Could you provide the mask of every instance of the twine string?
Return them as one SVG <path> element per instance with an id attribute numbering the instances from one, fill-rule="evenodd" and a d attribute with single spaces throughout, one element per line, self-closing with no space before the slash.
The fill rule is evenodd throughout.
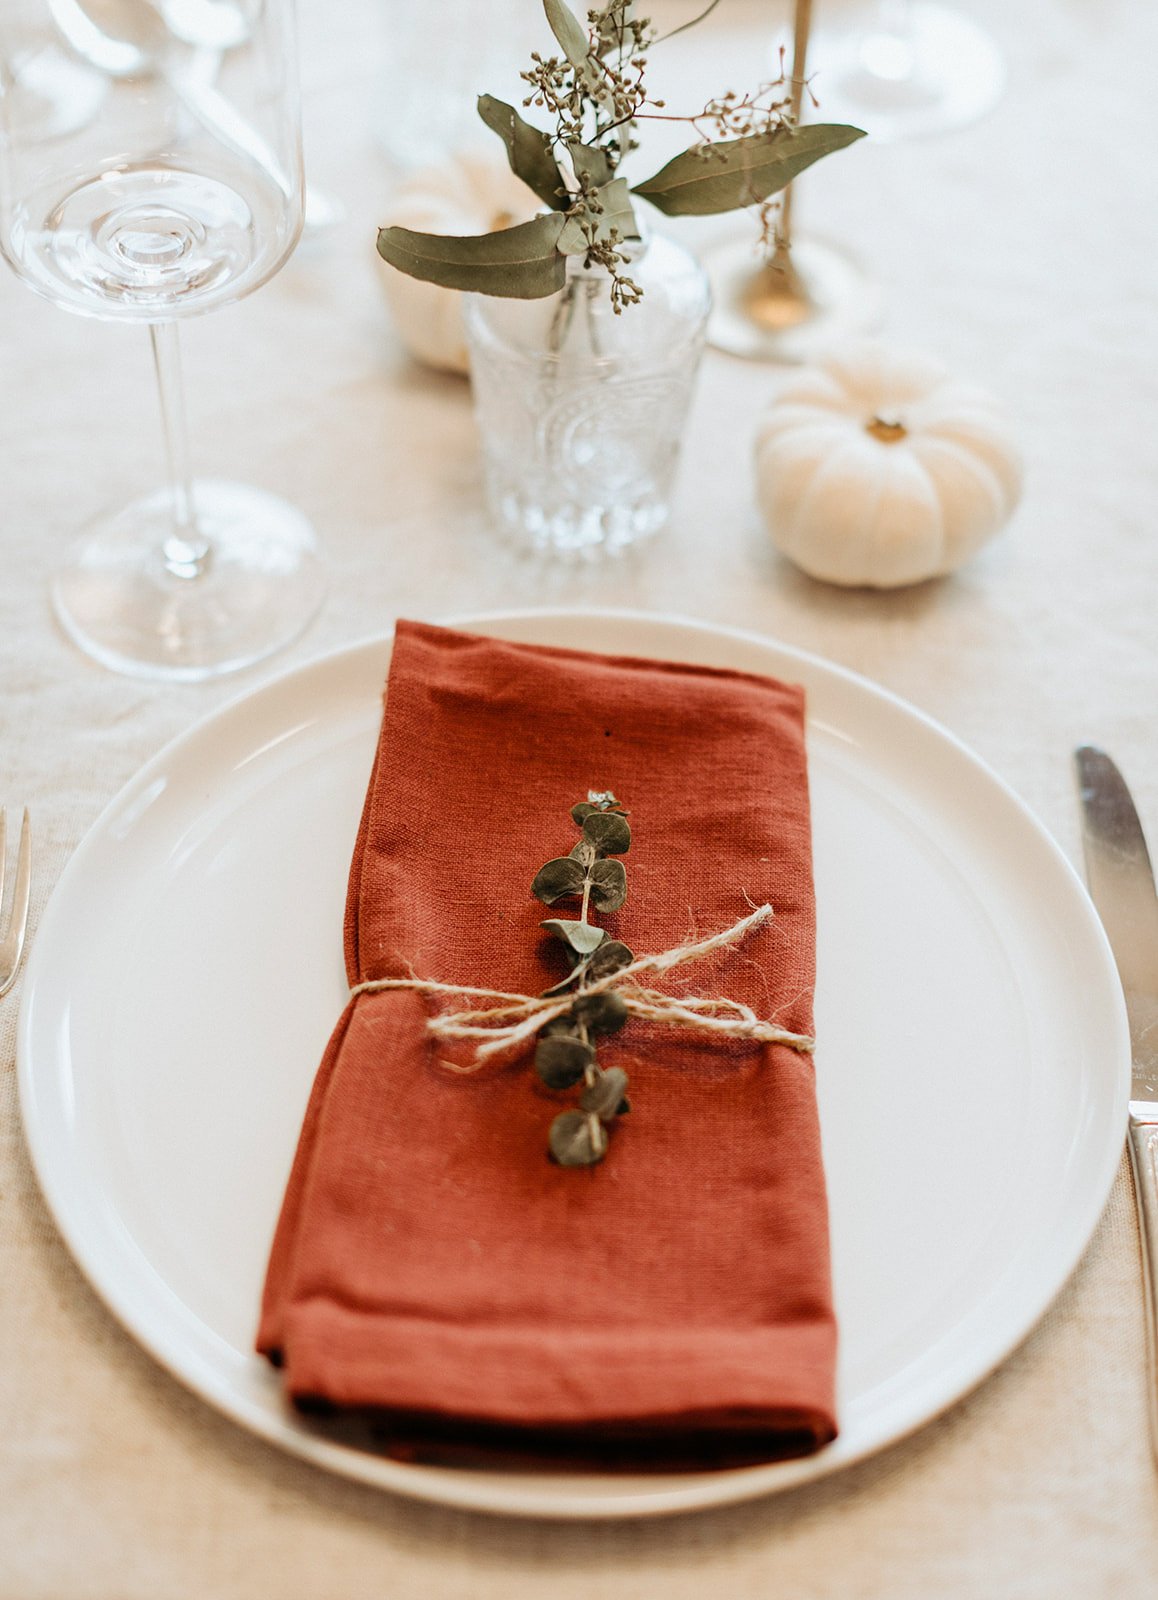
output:
<path id="1" fill-rule="evenodd" d="M 734 947 L 773 917 L 772 906 L 765 904 L 723 931 L 699 940 L 691 940 L 660 953 L 643 956 L 572 993 L 533 996 L 473 986 L 449 984 L 416 976 L 365 980 L 349 989 L 350 1000 L 361 994 L 397 990 L 486 1001 L 488 1005 L 439 1013 L 427 1019 L 426 1030 L 438 1039 L 481 1039 L 471 1064 L 448 1067 L 459 1072 L 472 1072 L 500 1055 L 512 1054 L 554 1020 L 570 1011 L 580 993 L 584 999 L 612 990 L 620 994 L 629 1014 L 646 1020 L 703 1031 L 725 1037 L 783 1044 L 805 1054 L 814 1051 L 813 1037 L 795 1033 L 760 1018 L 748 1007 L 727 997 L 672 996 L 638 983 L 638 976 L 650 972 L 662 973 L 723 948 Z"/>

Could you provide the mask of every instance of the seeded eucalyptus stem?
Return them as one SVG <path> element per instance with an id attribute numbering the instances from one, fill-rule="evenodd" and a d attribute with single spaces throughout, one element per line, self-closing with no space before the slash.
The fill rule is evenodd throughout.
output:
<path id="1" fill-rule="evenodd" d="M 535 52 L 522 74 L 522 109 L 546 114 L 547 129 L 528 120 L 516 106 L 485 93 L 476 107 L 485 125 L 502 139 L 511 169 L 545 209 L 529 221 L 475 236 L 435 235 L 396 226 L 379 230 L 378 251 L 395 269 L 449 288 L 530 300 L 556 295 L 569 284 L 568 257 L 605 270 L 612 310 L 617 314 L 640 300 L 643 291 L 627 274 L 630 241 L 641 237 L 635 209 L 643 201 L 668 216 L 710 215 L 755 207 L 766 244 L 774 246 L 770 200 L 815 162 L 863 137 L 862 130 L 838 124 L 799 125 L 801 82 L 790 86 L 784 73 L 745 93 L 729 90 L 688 111 L 671 111 L 647 89 L 650 48 L 661 41 L 648 18 L 636 15 L 633 0 L 603 0 L 579 18 L 564 0 L 542 0 L 544 15 L 555 43 L 553 54 Z M 649 121 L 682 123 L 694 142 L 648 178 L 630 185 L 618 170 L 637 145 L 638 124 Z M 719 3 L 714 0 L 674 32 L 703 21 Z"/>
<path id="2" fill-rule="evenodd" d="M 598 358 L 605 355 L 596 308 L 600 286 L 596 281 L 588 280 L 586 287 L 586 318 L 588 333 L 593 354 Z"/>
<path id="3" fill-rule="evenodd" d="M 575 305 L 575 280 L 569 276 L 554 305 L 548 330 L 547 347 L 549 353 L 556 356 L 560 354 L 573 320 Z"/>
<path id="4" fill-rule="evenodd" d="M 626 870 L 617 857 L 627 853 L 632 837 L 624 808 L 610 791 L 592 791 L 571 809 L 572 821 L 581 829 L 581 838 L 568 855 L 549 860 L 534 877 L 531 893 L 549 907 L 560 899 L 579 898 L 579 919 L 548 918 L 541 925 L 566 948 L 572 970 L 545 995 L 573 993 L 573 1004 L 543 1028 L 535 1053 L 535 1067 L 545 1086 L 556 1091 L 582 1086 L 577 1108 L 558 1113 L 551 1126 L 548 1140 L 551 1157 L 562 1166 L 591 1166 L 602 1160 L 608 1149 L 608 1130 L 627 1109 L 627 1074 L 620 1068 L 603 1069 L 598 1062 L 595 1037 L 617 1031 L 629 1016 L 626 1002 L 614 989 L 592 986 L 633 963 L 632 951 L 589 920 L 593 910 L 613 913 L 626 902 Z"/>
<path id="5" fill-rule="evenodd" d="M 582 294 L 583 312 L 583 324 L 591 351 L 597 361 L 607 354 L 598 315 L 598 304 L 602 297 L 603 283 L 593 276 L 582 279 L 569 273 L 563 288 L 556 299 L 547 332 L 546 348 L 549 355 L 559 358 L 574 323 L 577 297 Z M 558 372 L 548 370 L 548 380 L 552 385 L 559 376 Z"/>

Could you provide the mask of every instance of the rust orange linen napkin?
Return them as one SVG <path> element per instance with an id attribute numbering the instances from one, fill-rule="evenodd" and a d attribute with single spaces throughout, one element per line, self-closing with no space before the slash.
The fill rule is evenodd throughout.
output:
<path id="1" fill-rule="evenodd" d="M 835 1324 L 831 1299 L 826 1204 L 811 1057 L 784 1046 L 711 1039 L 636 1018 L 600 1045 L 600 1063 L 628 1069 L 632 1110 L 616 1122 L 605 1161 L 592 1168 L 560 1168 L 546 1154 L 553 1115 L 574 1101 L 541 1085 L 529 1057 L 462 1076 L 441 1063 L 466 1060 L 468 1046 L 434 1044 L 423 1028 L 435 1001 L 410 989 L 360 994 L 341 1015 L 315 1080 L 268 1267 L 258 1347 L 283 1368 L 288 1394 L 301 1406 L 368 1410 L 399 1451 L 453 1455 L 456 1443 L 612 1459 L 652 1449 L 664 1460 L 806 1453 L 834 1437 Z M 730 996 L 797 1033 L 811 1033 L 815 926 L 802 690 L 751 674 L 509 643 L 403 621 L 396 632 L 382 728 L 352 865 L 345 930 L 348 981 L 408 975 L 535 995 L 563 975 L 562 951 L 538 926 L 548 911 L 529 894 L 535 871 L 578 839 L 567 811 L 591 789 L 611 789 L 631 813 L 628 902 L 600 923 L 641 956 L 729 927 L 755 905 L 771 902 L 776 916 L 738 948 L 667 974 L 671 992 Z"/>

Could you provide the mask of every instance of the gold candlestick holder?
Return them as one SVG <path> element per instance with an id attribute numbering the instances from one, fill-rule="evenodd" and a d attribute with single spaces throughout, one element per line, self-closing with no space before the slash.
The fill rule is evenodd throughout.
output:
<path id="1" fill-rule="evenodd" d="M 793 235 L 793 184 L 782 194 L 770 259 L 758 263 L 751 240 L 728 239 L 706 249 L 702 260 L 712 282 L 714 307 L 706 335 L 711 346 L 743 357 L 792 363 L 806 361 L 826 347 L 879 325 L 882 313 L 882 295 L 848 253 L 825 240 Z M 790 108 L 793 123 L 799 122 L 803 103 L 813 0 L 795 0 Z"/>

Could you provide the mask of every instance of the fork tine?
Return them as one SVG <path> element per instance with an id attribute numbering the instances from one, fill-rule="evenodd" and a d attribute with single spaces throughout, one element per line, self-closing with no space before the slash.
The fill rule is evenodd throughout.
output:
<path id="1" fill-rule="evenodd" d="M 23 812 L 12 907 L 7 930 L 0 944 L 0 998 L 11 988 L 21 959 L 27 927 L 30 898 L 31 874 L 31 830 L 28 810 L 26 806 Z M 0 851 L 5 841 L 0 838 Z M 6 817 L 3 828 L 6 833 Z"/>
<path id="2" fill-rule="evenodd" d="M 20 928 L 20 941 L 22 945 L 27 925 L 30 901 L 31 873 L 31 826 L 28 808 L 24 806 L 23 810 L 12 913 Z"/>

